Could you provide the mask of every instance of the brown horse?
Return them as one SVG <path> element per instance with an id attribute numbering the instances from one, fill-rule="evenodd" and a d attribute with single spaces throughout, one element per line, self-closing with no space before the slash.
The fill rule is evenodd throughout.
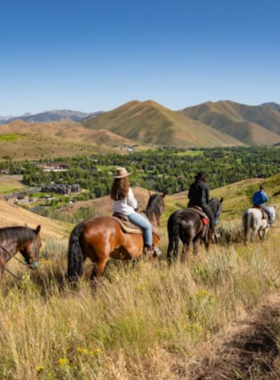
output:
<path id="1" fill-rule="evenodd" d="M 5 269 L 6 264 L 18 251 L 22 254 L 25 260 L 27 266 L 33 269 L 37 266 L 41 244 L 40 233 L 41 226 L 39 225 L 35 230 L 28 227 L 24 227 L 20 226 L 16 227 L 10 227 L 0 228 L 0 281 L 2 277 Z"/>
<path id="2" fill-rule="evenodd" d="M 74 282 L 83 274 L 83 262 L 88 258 L 95 264 L 91 276 L 91 280 L 95 279 L 103 273 L 107 262 L 111 258 L 125 260 L 133 259 L 140 256 L 143 252 L 144 245 L 143 236 L 140 234 L 131 234 L 123 232 L 119 222 L 115 218 L 108 216 L 96 216 L 88 219 L 76 225 L 71 234 L 69 239 L 68 256 L 68 278 L 70 282 Z M 159 224 L 161 215 L 164 209 L 164 194 L 156 194 L 150 195 L 146 210 L 144 212 L 151 223 L 153 228 L 153 243 L 156 247 L 159 242 L 159 236 L 157 232 L 157 228 Z"/>

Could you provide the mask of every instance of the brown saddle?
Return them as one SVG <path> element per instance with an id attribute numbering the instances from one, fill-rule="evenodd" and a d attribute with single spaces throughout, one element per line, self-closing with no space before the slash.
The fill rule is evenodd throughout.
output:
<path id="1" fill-rule="evenodd" d="M 124 233 L 137 234 L 142 234 L 143 232 L 143 230 L 141 228 L 130 222 L 129 218 L 125 215 L 117 213 L 113 213 L 113 218 L 117 220 L 121 226 L 122 229 Z M 140 214 L 148 220 L 147 216 L 143 213 L 140 212 L 139 214 Z M 158 233 L 154 230 L 153 228 L 153 232 Z"/>
<path id="2" fill-rule="evenodd" d="M 266 219 L 267 222 L 269 222 L 269 216 L 267 212 L 265 211 L 261 205 L 254 205 L 253 208 L 255 208 L 259 209 L 262 213 L 262 219 Z"/>
<path id="3" fill-rule="evenodd" d="M 186 208 L 196 212 L 200 217 L 204 225 L 208 225 L 209 223 L 209 219 L 207 215 L 202 209 L 201 207 L 195 205 L 191 205 Z"/>

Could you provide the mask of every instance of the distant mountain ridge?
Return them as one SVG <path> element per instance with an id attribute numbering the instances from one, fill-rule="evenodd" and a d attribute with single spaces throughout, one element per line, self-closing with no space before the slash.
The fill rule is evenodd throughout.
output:
<path id="1" fill-rule="evenodd" d="M 268 103 L 264 103 L 259 106 L 261 106 L 271 108 L 277 111 L 278 112 L 280 112 L 280 104 L 278 104 L 274 102 L 266 102 Z"/>
<path id="2" fill-rule="evenodd" d="M 41 113 L 35 114 L 26 114 L 21 116 L 13 117 L 0 117 L 0 124 L 6 124 L 16 120 L 21 120 L 25 121 L 29 123 L 43 123 L 48 122 L 59 121 L 63 119 L 67 119 L 78 122 L 85 120 L 88 118 L 94 117 L 101 114 L 103 112 L 84 113 L 84 112 L 68 110 L 54 110 L 50 111 L 46 111 Z"/>
<path id="3" fill-rule="evenodd" d="M 113 110 L 83 122 L 82 125 L 92 130 L 106 129 L 131 140 L 137 141 L 143 144 L 149 144 L 165 146 L 175 146 L 183 148 L 192 147 L 203 147 L 224 146 L 243 145 L 243 143 L 232 137 L 214 129 L 200 122 L 169 109 L 151 100 L 140 102 L 136 100 L 125 104 Z"/>
<path id="4" fill-rule="evenodd" d="M 212 127 L 212 128 L 231 136 L 246 144 L 268 145 L 280 142 L 280 112 L 276 111 L 274 106 L 261 105 L 257 106 L 250 106 L 233 102 L 226 100 L 228 101 L 209 102 L 183 109 L 179 113 Z"/>
<path id="5" fill-rule="evenodd" d="M 74 138 L 94 141 L 106 145 L 126 144 L 133 143 L 151 146 L 173 146 L 182 148 L 236 146 L 249 145 L 274 145 L 280 143 L 280 104 L 270 102 L 255 106 L 236 103 L 229 100 L 214 102 L 208 102 L 176 111 L 171 110 L 151 100 L 143 101 L 133 100 L 107 112 L 84 113 L 79 111 L 63 110 L 47 111 L 33 115 L 27 114 L 14 118 L 0 117 L 1 133 L 15 130 L 19 133 L 25 129 L 29 131 L 28 125 L 14 127 L 13 122 L 25 122 L 34 127 L 33 132 L 38 129 L 39 134 L 51 133 L 55 135 L 68 138 L 68 134 Z M 76 122 L 75 128 L 71 123 Z"/>

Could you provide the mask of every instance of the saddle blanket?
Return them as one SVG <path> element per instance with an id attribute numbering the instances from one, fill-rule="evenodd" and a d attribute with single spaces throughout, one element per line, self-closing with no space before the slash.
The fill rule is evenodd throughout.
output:
<path id="1" fill-rule="evenodd" d="M 113 218 L 117 220 L 120 224 L 123 231 L 123 232 L 127 233 L 136 234 L 143 234 L 143 230 L 139 227 L 132 223 L 130 221 L 127 216 L 122 214 L 114 213 L 113 216 Z M 144 217 L 144 218 L 148 220 L 147 216 L 144 213 L 140 212 L 138 213 Z M 158 233 L 154 228 L 152 225 L 152 232 L 158 235 Z"/>
<path id="2" fill-rule="evenodd" d="M 203 224 L 207 226 L 209 224 L 209 220 L 208 216 L 204 213 L 201 207 L 197 206 L 190 206 L 186 208 L 196 212 L 201 218 L 201 219 L 203 223 Z"/>
<path id="3" fill-rule="evenodd" d="M 261 207 L 263 206 L 258 205 L 254 205 L 253 208 L 255 208 L 259 209 L 262 213 L 262 219 L 267 219 L 265 220 L 269 221 L 269 216 L 267 212 Z"/>

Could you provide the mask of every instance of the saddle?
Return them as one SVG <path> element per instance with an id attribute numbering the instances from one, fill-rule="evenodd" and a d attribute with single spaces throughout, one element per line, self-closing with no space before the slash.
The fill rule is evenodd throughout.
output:
<path id="1" fill-rule="evenodd" d="M 129 218 L 125 215 L 117 213 L 113 213 L 113 218 L 117 220 L 119 223 L 124 233 L 135 234 L 143 234 L 143 230 L 141 228 L 130 222 Z M 141 214 L 144 218 L 148 220 L 147 216 L 143 213 L 142 212 L 138 213 Z M 155 232 L 153 227 L 152 226 L 153 232 L 158 233 L 156 232 Z"/>
<path id="2" fill-rule="evenodd" d="M 203 212 L 202 208 L 198 206 L 194 205 L 191 205 L 186 208 L 196 212 L 200 217 L 204 225 L 207 226 L 209 225 L 209 219 L 205 212 Z"/>
<path id="3" fill-rule="evenodd" d="M 259 209 L 262 213 L 262 219 L 266 219 L 267 222 L 269 222 L 269 216 L 267 212 L 263 209 L 261 205 L 254 205 L 253 208 L 255 208 Z"/>

